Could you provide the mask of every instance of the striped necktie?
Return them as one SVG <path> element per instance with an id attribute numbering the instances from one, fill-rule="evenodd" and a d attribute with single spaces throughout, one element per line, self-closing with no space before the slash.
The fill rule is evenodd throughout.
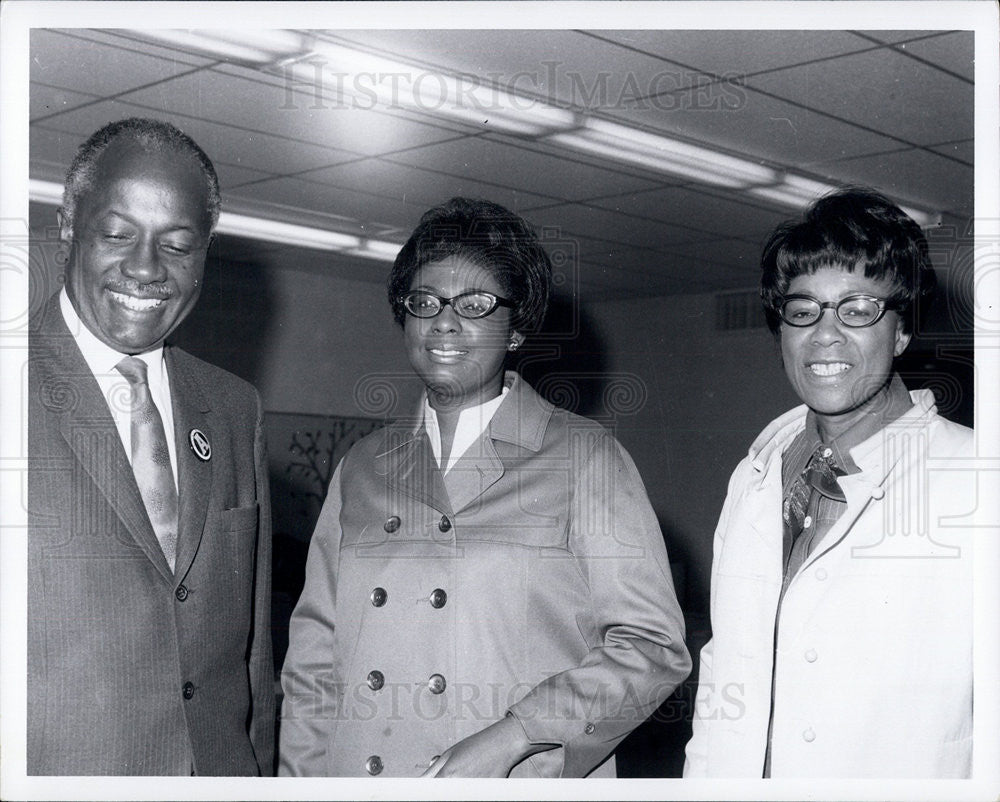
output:
<path id="1" fill-rule="evenodd" d="M 174 570 L 176 554 L 178 522 L 178 499 L 162 419 L 152 399 L 147 378 L 147 364 L 141 359 L 129 356 L 121 360 L 115 367 L 130 383 L 131 411 L 131 450 L 133 471 L 152 526 L 171 570 Z"/>

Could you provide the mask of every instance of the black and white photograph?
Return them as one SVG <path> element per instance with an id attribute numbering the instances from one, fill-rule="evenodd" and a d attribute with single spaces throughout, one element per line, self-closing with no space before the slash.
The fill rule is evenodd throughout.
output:
<path id="1" fill-rule="evenodd" d="M 12 0 L 1 7 L 3 100 L 0 238 L 0 550 L 2 627 L 0 797 L 7 799 L 995 799 L 1000 789 L 1000 180 L 997 4 L 974 2 L 750 2 L 52 3 Z"/>

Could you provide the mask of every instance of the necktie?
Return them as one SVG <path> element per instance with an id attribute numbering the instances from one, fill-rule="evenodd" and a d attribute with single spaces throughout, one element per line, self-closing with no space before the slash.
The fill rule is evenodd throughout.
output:
<path id="1" fill-rule="evenodd" d="M 131 417 L 131 442 L 132 468 L 151 523 L 170 568 L 174 570 L 176 553 L 178 521 L 178 499 L 162 419 L 152 400 L 147 378 L 147 367 L 144 361 L 135 357 L 125 357 L 115 366 L 130 383 Z"/>
<path id="2" fill-rule="evenodd" d="M 808 528 L 806 518 L 813 492 L 817 492 L 831 499 L 846 503 L 846 498 L 837 480 L 846 473 L 836 466 L 831 448 L 821 445 L 813 454 L 802 473 L 797 477 L 783 503 L 782 513 L 784 522 L 787 560 L 785 575 L 786 584 L 806 559 L 814 543 L 813 529 L 810 528 L 809 536 L 804 536 L 804 530 Z"/>

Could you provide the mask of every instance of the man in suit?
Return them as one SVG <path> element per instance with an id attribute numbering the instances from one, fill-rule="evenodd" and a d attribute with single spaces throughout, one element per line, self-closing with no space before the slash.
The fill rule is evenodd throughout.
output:
<path id="1" fill-rule="evenodd" d="M 28 773 L 42 775 L 270 775 L 273 770 L 274 689 L 269 623 L 271 546 L 270 515 L 260 398 L 248 383 L 163 342 L 198 301 L 208 246 L 220 211 L 218 180 L 210 160 L 191 139 L 166 122 L 129 118 L 103 127 L 82 144 L 69 170 L 59 216 L 60 236 L 69 248 L 64 287 L 32 318 L 29 368 Z"/>

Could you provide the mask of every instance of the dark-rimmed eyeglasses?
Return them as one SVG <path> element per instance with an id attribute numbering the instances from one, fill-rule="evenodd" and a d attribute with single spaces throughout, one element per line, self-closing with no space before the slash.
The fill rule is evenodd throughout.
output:
<path id="1" fill-rule="evenodd" d="M 488 316 L 500 306 L 514 308 L 515 304 L 511 301 L 486 291 L 469 291 L 447 298 L 422 290 L 412 290 L 398 297 L 407 313 L 418 318 L 431 318 L 437 316 L 446 304 L 451 306 L 458 316 L 468 319 L 478 319 Z"/>
<path id="2" fill-rule="evenodd" d="M 783 322 L 794 327 L 808 327 L 816 324 L 820 319 L 824 310 L 828 308 L 834 309 L 836 317 L 843 325 L 853 328 L 862 328 L 874 325 L 882 318 L 886 311 L 900 309 L 899 305 L 891 303 L 886 299 L 863 294 L 850 295 L 836 302 L 832 301 L 823 302 L 811 296 L 803 294 L 789 294 L 783 299 L 779 312 Z"/>

